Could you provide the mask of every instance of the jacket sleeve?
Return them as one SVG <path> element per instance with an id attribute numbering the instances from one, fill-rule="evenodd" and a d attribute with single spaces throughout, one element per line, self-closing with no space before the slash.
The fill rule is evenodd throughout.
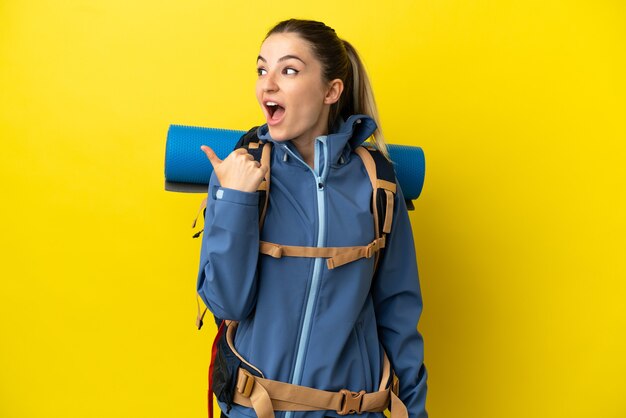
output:
<path id="1" fill-rule="evenodd" d="M 380 261 L 373 284 L 372 292 L 376 314 L 379 337 L 399 380 L 400 388 L 399 396 L 407 408 L 410 418 L 428 418 L 425 405 L 427 389 L 427 373 L 424 363 L 424 345 L 422 336 L 416 328 L 422 311 L 422 300 L 416 261 L 412 230 L 403 195 L 398 184 L 395 198 L 392 229 L 386 240 L 386 247 Z"/>
<path id="2" fill-rule="evenodd" d="M 220 187 L 214 172 L 209 183 L 204 229 L 201 248 L 199 271 L 197 281 L 197 292 L 211 312 L 218 318 L 241 321 L 246 318 L 252 311 L 256 302 L 257 268 L 259 245 L 258 202 L 258 192 L 246 192 Z"/>

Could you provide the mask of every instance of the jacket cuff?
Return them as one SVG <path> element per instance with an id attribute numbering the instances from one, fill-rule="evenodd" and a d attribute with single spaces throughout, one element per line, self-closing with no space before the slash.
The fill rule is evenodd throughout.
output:
<path id="1" fill-rule="evenodd" d="M 213 205 L 212 218 L 210 222 L 211 227 L 229 231 L 233 233 L 249 236 L 258 236 L 258 222 L 259 212 L 258 208 L 259 202 L 258 192 L 247 192 L 215 186 L 211 192 Z"/>
<path id="2" fill-rule="evenodd" d="M 218 186 L 214 186 L 212 192 L 212 199 L 219 201 L 219 200 L 250 206 L 258 206 L 258 192 L 245 192 L 238 190 L 226 188 Z"/>

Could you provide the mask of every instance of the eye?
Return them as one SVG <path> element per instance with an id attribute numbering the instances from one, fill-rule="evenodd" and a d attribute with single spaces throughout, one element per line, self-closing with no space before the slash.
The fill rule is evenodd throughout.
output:
<path id="1" fill-rule="evenodd" d="M 257 75 L 264 75 L 268 72 L 263 68 L 259 67 L 258 69 L 257 67 Z"/>
<path id="2" fill-rule="evenodd" d="M 300 71 L 298 71 L 293 68 L 287 68 L 283 71 L 288 75 L 294 75 L 298 73 Z"/>

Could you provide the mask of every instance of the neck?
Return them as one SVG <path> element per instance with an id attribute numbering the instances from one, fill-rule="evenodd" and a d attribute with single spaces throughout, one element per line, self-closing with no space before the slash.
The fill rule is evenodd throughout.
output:
<path id="1" fill-rule="evenodd" d="M 327 126 L 328 122 L 328 108 L 326 107 L 323 112 L 315 127 L 298 137 L 291 139 L 291 142 L 298 151 L 304 162 L 312 168 L 315 169 L 314 165 L 315 157 L 315 143 L 317 137 L 327 134 L 328 130 Z"/>
<path id="2" fill-rule="evenodd" d="M 291 141 L 306 164 L 313 168 L 314 168 L 315 146 L 315 141 L 316 137 L 306 138 L 298 137 L 300 138 L 292 139 Z"/>

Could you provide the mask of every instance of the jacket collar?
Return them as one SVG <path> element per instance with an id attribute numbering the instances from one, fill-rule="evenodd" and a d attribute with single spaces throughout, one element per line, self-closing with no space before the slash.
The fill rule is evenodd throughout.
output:
<path id="1" fill-rule="evenodd" d="M 361 114 L 357 114 L 349 117 L 345 120 L 340 117 L 339 123 L 333 128 L 333 132 L 328 135 L 326 143 L 329 148 L 329 159 L 332 164 L 337 164 L 342 156 L 347 162 L 350 152 L 359 146 L 368 138 L 373 134 L 377 127 L 376 123 L 371 117 Z M 296 148 L 291 145 L 290 141 L 276 141 L 271 137 L 267 123 L 258 128 L 257 135 L 260 140 L 269 141 L 277 145 L 288 145 L 293 152 Z"/>

